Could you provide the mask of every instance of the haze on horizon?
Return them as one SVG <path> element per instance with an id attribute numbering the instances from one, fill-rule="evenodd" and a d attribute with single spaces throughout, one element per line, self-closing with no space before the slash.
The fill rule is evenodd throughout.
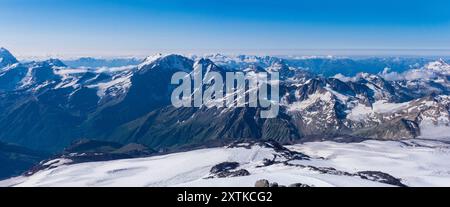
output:
<path id="1" fill-rule="evenodd" d="M 442 55 L 450 56 L 450 2 L 445 0 L 413 0 L 406 2 L 401 1 L 375 0 L 366 1 L 348 0 L 337 1 L 327 0 L 280 0 L 276 1 L 262 0 L 228 0 L 218 1 L 196 0 L 80 0 L 68 1 L 46 0 L 2 0 L 0 10 L 0 46 L 8 49 L 20 58 L 38 56 L 74 57 L 79 56 L 144 56 L 158 52 L 191 54 L 208 53 L 244 54 L 297 55 Z"/>

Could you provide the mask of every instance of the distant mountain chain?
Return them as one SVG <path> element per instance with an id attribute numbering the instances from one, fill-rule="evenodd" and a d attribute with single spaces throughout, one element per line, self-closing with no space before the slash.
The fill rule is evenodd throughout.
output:
<path id="1" fill-rule="evenodd" d="M 413 138 L 450 139 L 450 65 L 441 59 L 433 60 L 422 58 L 291 58 L 211 55 L 186 57 L 178 55 L 159 55 L 151 56 L 142 61 L 122 61 L 110 67 L 102 67 L 103 62 L 83 66 L 79 61 L 77 67 L 69 67 L 63 61 L 56 59 L 35 62 L 20 62 L 3 47 L 0 51 L 0 141 L 49 152 L 60 151 L 75 141 L 86 138 L 124 144 L 137 143 L 159 151 L 169 151 L 219 145 L 241 139 L 266 140 L 271 139 L 283 143 L 290 143 L 314 140 L 407 139 Z M 174 87 L 170 82 L 172 74 L 178 71 L 191 72 L 195 65 L 201 65 L 205 73 L 212 71 L 224 72 L 231 71 L 276 71 L 280 73 L 280 113 L 276 119 L 259 119 L 260 108 L 174 108 L 170 102 L 170 94 Z"/>
<path id="2" fill-rule="evenodd" d="M 136 65 L 143 61 L 139 58 L 113 58 L 107 59 L 97 58 L 87 57 L 83 57 L 81 58 L 75 59 L 63 60 L 63 61 L 67 66 L 72 67 L 80 67 L 99 68 L 104 67 L 108 68 L 117 67 L 121 67 L 133 65 Z"/>

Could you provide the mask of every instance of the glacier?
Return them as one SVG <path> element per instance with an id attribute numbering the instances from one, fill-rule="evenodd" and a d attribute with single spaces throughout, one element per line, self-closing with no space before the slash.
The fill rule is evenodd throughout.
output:
<path id="1" fill-rule="evenodd" d="M 285 159 L 276 149 L 259 145 L 246 146 L 246 142 L 232 147 L 224 147 L 204 149 L 140 158 L 98 162 L 83 163 L 70 165 L 67 160 L 62 160 L 51 168 L 40 171 L 30 176 L 22 176 L 0 181 L 0 186 L 14 186 L 18 187 L 35 186 L 142 186 L 150 187 L 161 186 L 183 187 L 210 186 L 216 187 L 235 186 L 252 187 L 258 179 L 265 179 L 286 186 L 295 183 L 300 183 L 317 187 L 348 186 L 378 187 L 395 186 L 379 180 L 369 179 L 357 175 L 358 172 L 382 172 L 397 178 L 406 186 L 450 186 L 450 165 L 447 161 L 450 157 L 450 144 L 438 141 L 417 139 L 402 141 L 381 141 L 369 140 L 358 143 L 314 142 L 285 146 L 290 152 L 301 152 L 308 156 L 308 159 Z M 223 178 L 211 177 L 211 168 L 215 165 L 224 162 L 239 162 L 239 169 L 246 169 L 250 175 Z M 274 164 L 265 166 L 264 161 L 274 159 L 274 155 L 278 155 Z"/>

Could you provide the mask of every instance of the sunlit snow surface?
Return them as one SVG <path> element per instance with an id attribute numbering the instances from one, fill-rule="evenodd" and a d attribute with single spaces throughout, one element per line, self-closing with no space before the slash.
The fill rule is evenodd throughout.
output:
<path id="1" fill-rule="evenodd" d="M 273 149 L 259 146 L 254 146 L 248 149 L 244 148 L 212 148 L 145 158 L 76 164 L 72 165 L 63 165 L 53 169 L 39 172 L 29 177 L 18 177 L 0 182 L 0 186 L 254 186 L 255 181 L 262 179 L 267 179 L 271 182 L 277 182 L 282 185 L 288 185 L 294 183 L 302 183 L 315 186 L 390 186 L 383 183 L 366 180 L 354 176 L 334 175 L 282 164 L 277 164 L 259 168 L 264 158 L 273 159 Z M 313 158 L 309 160 L 294 160 L 290 163 L 319 167 L 332 167 L 338 170 L 353 173 L 360 171 L 380 171 L 401 179 L 402 183 L 408 186 L 450 186 L 450 145 L 441 142 L 428 140 L 410 140 L 406 141 L 366 141 L 359 143 L 316 142 L 286 146 L 290 150 L 301 152 Z M 239 169 L 246 169 L 251 175 L 238 177 L 204 179 L 209 176 L 211 167 L 226 161 L 240 162 Z"/>

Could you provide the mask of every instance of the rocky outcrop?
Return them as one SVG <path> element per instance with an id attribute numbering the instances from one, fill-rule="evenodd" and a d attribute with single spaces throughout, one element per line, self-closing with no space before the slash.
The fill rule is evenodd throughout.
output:
<path id="1" fill-rule="evenodd" d="M 256 180 L 255 187 L 270 187 L 270 185 L 269 181 L 265 179 L 262 179 L 257 181 Z"/>
<path id="2" fill-rule="evenodd" d="M 420 135 L 420 129 L 418 124 L 414 121 L 404 119 L 400 118 L 401 119 L 387 121 L 379 125 L 373 127 L 361 129 L 353 133 L 353 135 L 363 137 L 371 138 L 376 139 L 397 140 L 404 139 L 408 139 L 416 137 Z"/>
<path id="3" fill-rule="evenodd" d="M 216 177 L 217 178 L 234 177 L 247 176 L 251 174 L 246 170 L 244 169 L 235 169 L 239 167 L 239 163 L 235 162 L 223 162 L 212 167 L 210 171 L 211 176 L 208 176 L 207 179 Z"/>

